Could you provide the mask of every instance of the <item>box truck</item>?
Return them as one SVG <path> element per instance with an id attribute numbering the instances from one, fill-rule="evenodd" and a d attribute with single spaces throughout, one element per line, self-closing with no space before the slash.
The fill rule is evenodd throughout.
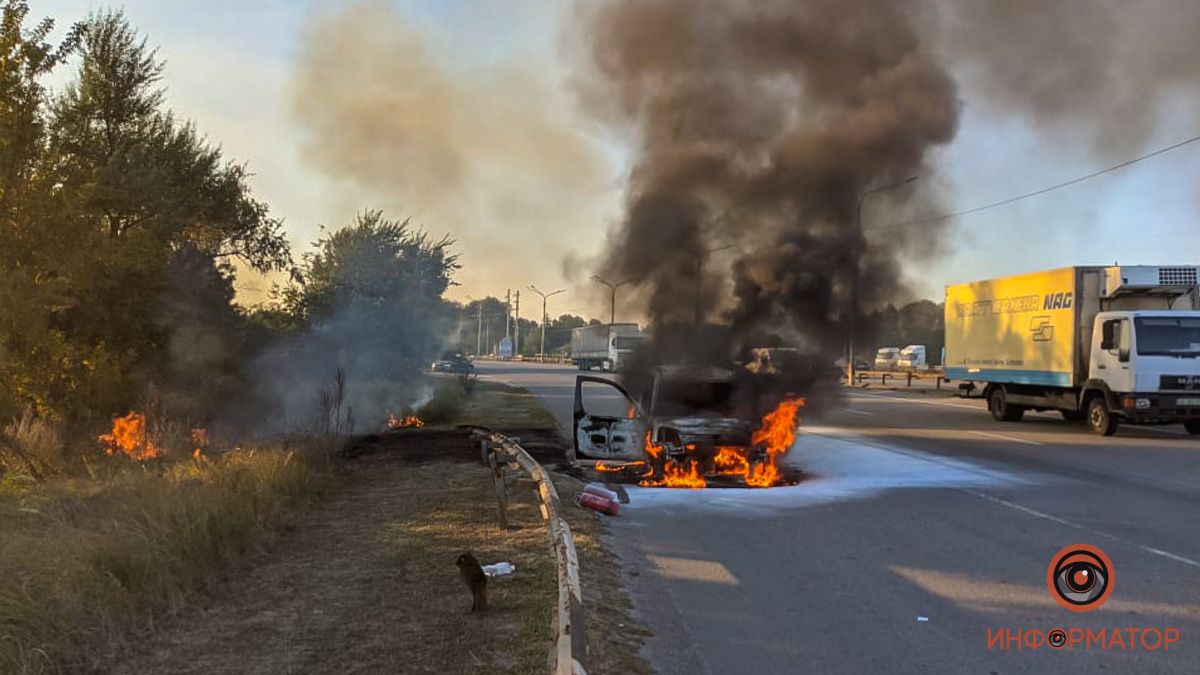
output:
<path id="1" fill-rule="evenodd" d="M 619 369 L 623 363 L 646 338 L 635 323 L 618 323 L 616 324 L 592 325 L 577 328 L 572 331 L 571 342 L 571 360 L 581 371 L 594 369 L 613 371 Z"/>
<path id="2" fill-rule="evenodd" d="M 1077 266 L 946 287 L 945 312 L 945 377 L 980 384 L 991 414 L 999 421 L 1019 421 L 1026 410 L 1059 410 L 1067 420 L 1085 420 L 1094 432 L 1110 436 L 1120 424 L 1183 424 L 1189 433 L 1200 434 L 1200 266 Z"/>

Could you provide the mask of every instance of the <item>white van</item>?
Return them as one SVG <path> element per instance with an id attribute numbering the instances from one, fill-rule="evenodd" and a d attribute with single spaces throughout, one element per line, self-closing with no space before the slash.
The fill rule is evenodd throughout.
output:
<path id="1" fill-rule="evenodd" d="M 891 370 L 897 367 L 901 351 L 898 347 L 882 347 L 877 350 L 874 361 L 874 368 L 878 370 Z"/>

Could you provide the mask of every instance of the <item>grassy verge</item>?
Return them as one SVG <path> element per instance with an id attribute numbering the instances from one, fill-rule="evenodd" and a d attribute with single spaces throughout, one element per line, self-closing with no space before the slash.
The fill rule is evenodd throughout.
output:
<path id="1" fill-rule="evenodd" d="M 115 459 L 91 464 L 91 476 L 59 476 L 40 483 L 11 474 L 0 485 L 0 617 L 0 672 L 72 672 L 93 670 L 182 604 L 188 596 L 213 584 L 245 556 L 261 548 L 292 505 L 318 492 L 326 476 L 321 462 L 305 453 L 273 448 L 255 448 L 175 462 L 139 464 Z"/>
<path id="2" fill-rule="evenodd" d="M 531 498 L 510 504 L 510 530 L 499 529 L 490 471 L 483 466 L 448 462 L 408 464 L 381 453 L 348 464 L 346 480 L 304 518 L 303 524 L 265 560 L 230 581 L 207 606 L 188 614 L 111 671 L 116 674 L 171 673 L 534 673 L 546 670 L 554 594 L 554 570 L 541 520 Z M 469 549 L 484 564 L 503 560 L 516 564 L 515 574 L 489 583 L 489 609 L 470 613 L 471 598 L 455 567 L 456 556 Z"/>

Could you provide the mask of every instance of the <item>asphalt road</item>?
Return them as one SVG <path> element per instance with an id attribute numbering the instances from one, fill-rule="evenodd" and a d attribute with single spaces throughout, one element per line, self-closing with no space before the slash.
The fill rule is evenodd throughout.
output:
<path id="1" fill-rule="evenodd" d="M 1114 438 L 1101 438 L 1052 414 L 1031 414 L 1021 423 L 994 422 L 980 401 L 869 389 L 854 391 L 820 419 L 805 419 L 797 442 L 786 461 L 812 476 L 797 486 L 765 490 L 711 489 L 697 491 L 632 488 L 630 502 L 612 522 L 637 606 L 655 632 L 646 654 L 661 672 L 756 673 L 1118 673 L 1200 673 L 1200 441 L 1175 428 L 1122 428 Z M 1112 595 L 1105 605 L 1092 612 L 1069 612 L 1054 602 L 1045 583 L 1049 561 L 1062 547 L 1081 543 L 1100 547 L 1113 562 Z M 570 435 L 574 370 L 560 365 L 479 363 L 481 375 L 526 387 L 542 398 Z M 1054 649 L 1038 640 L 1055 627 L 1080 637 L 1073 648 Z M 1178 629 L 1178 641 L 1156 648 L 1155 632 L 1131 633 L 1130 629 Z M 1002 648 L 988 640 L 1005 628 L 1023 638 Z M 1088 629 L 1107 646 L 1086 646 Z"/>

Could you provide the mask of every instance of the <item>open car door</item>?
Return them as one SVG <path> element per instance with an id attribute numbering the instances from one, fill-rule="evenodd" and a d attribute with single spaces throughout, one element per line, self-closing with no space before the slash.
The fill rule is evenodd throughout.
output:
<path id="1" fill-rule="evenodd" d="M 620 385 L 610 380 L 598 377 L 579 375 L 576 379 L 574 395 L 574 416 L 573 433 L 576 456 L 580 458 L 626 461 L 644 460 L 644 443 L 647 424 L 638 407 Z M 605 392 L 615 400 L 606 401 L 606 408 L 616 408 L 619 401 L 625 403 L 621 408 L 627 413 L 618 415 L 596 410 L 589 411 L 585 405 L 583 389 L 585 383 L 596 383 L 588 389 L 603 391 L 604 387 L 611 388 L 611 392 Z"/>

